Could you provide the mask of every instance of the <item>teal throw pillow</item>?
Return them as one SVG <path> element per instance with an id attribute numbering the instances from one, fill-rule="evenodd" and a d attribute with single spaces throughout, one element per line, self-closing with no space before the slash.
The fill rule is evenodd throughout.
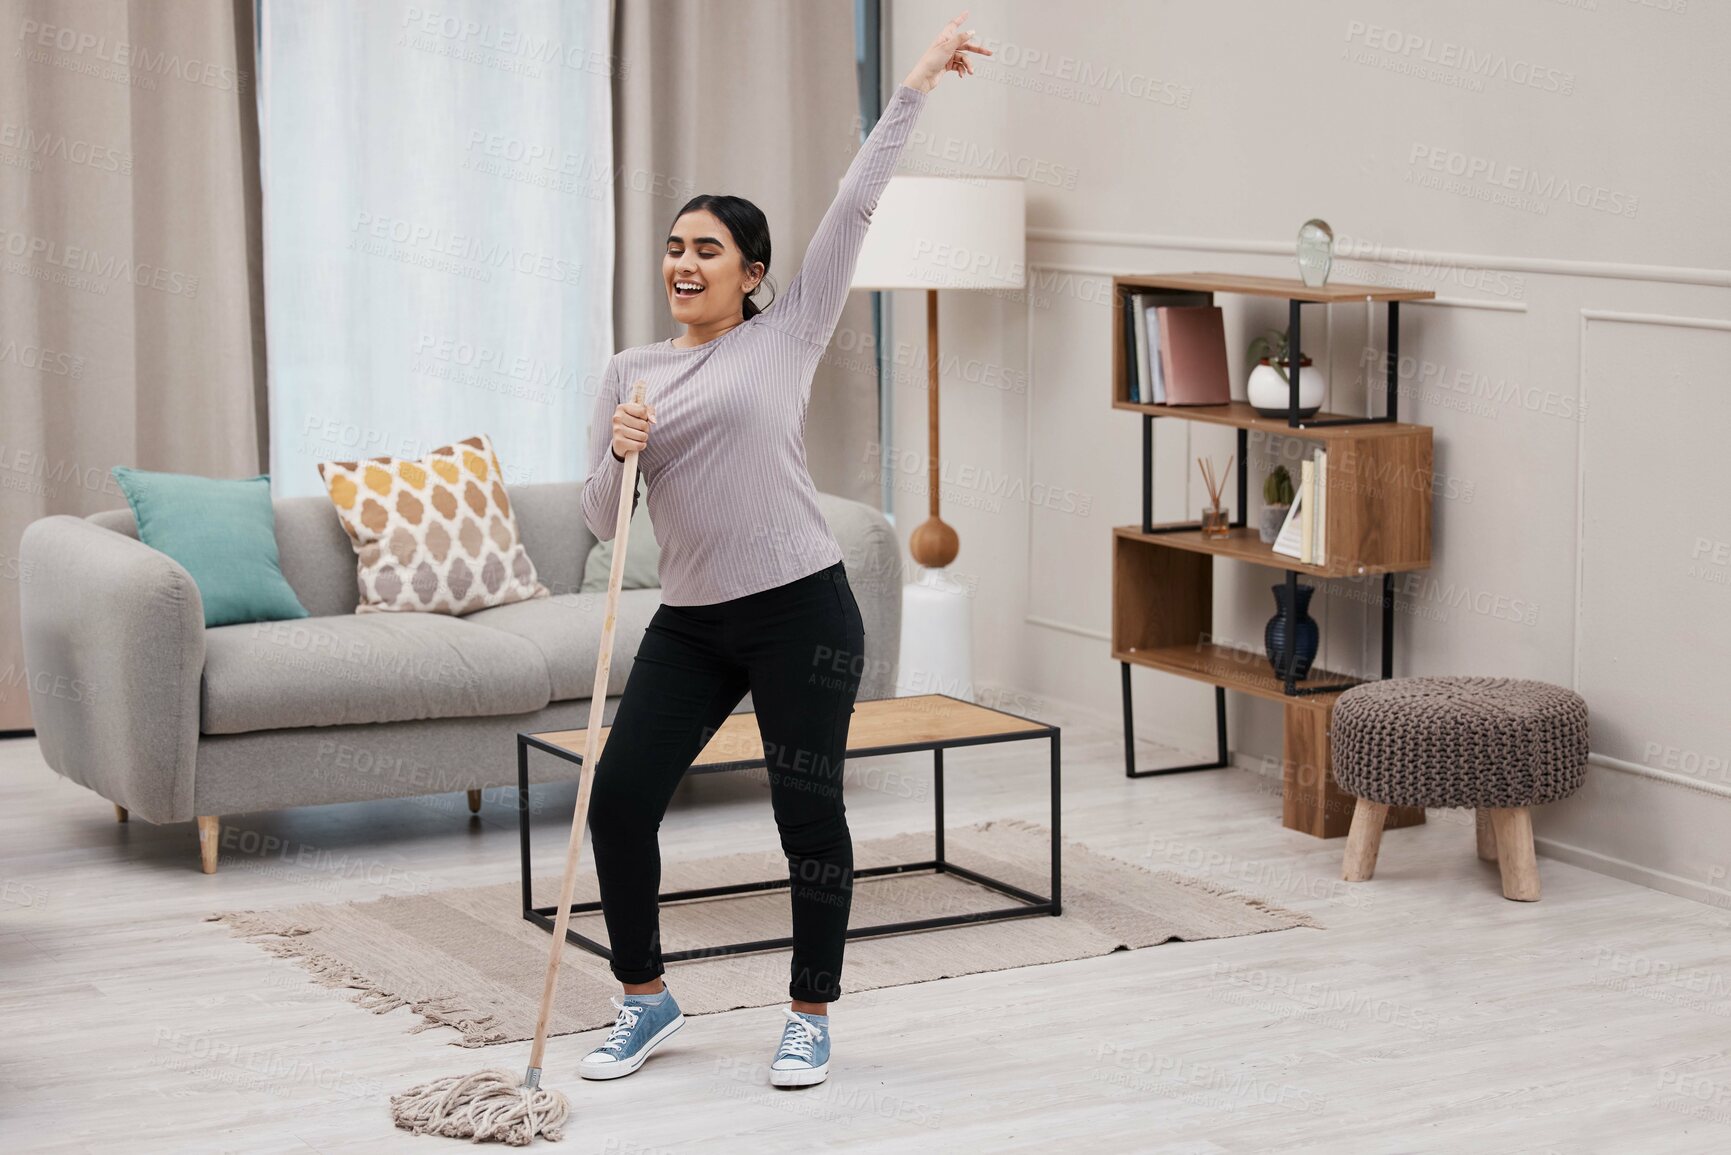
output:
<path id="1" fill-rule="evenodd" d="M 140 540 L 185 567 L 201 593 L 206 627 L 309 617 L 280 569 L 268 475 L 238 481 L 116 467 L 111 470 L 133 510 Z"/>

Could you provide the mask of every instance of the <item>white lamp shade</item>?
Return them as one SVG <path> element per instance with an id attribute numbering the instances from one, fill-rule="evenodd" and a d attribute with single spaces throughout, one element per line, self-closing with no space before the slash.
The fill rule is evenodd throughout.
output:
<path id="1" fill-rule="evenodd" d="M 887 182 L 874 209 L 851 284 L 854 289 L 1017 289 L 1025 284 L 1025 190 L 1021 179 L 896 175 Z"/>

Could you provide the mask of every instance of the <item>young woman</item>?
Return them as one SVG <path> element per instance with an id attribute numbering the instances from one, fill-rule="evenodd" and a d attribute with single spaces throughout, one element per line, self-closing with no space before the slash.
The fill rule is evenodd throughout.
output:
<path id="1" fill-rule="evenodd" d="M 870 216 L 927 95 L 946 73 L 972 74 L 966 53 L 990 54 L 961 29 L 966 11 L 945 26 L 906 77 L 853 161 L 811 241 L 801 268 L 772 307 L 760 310 L 754 299 L 771 263 L 770 234 L 762 211 L 739 197 L 702 195 L 680 209 L 666 242 L 662 275 L 672 315 L 684 336 L 616 353 L 608 364 L 592 427 L 590 473 L 581 493 L 585 521 L 599 540 L 614 535 L 625 454 L 636 449 L 660 552 L 661 601 L 642 640 L 597 767 L 588 815 L 601 900 L 622 999 L 608 1039 L 579 1064 L 583 1078 L 612 1079 L 637 1071 L 652 1049 L 684 1023 L 664 980 L 658 930 L 659 826 L 679 779 L 749 689 L 765 752 L 773 811 L 789 867 L 793 940 L 789 998 L 769 1079 L 777 1086 L 811 1085 L 826 1079 L 830 1052 L 828 1004 L 838 998 L 854 865 L 842 791 L 843 756 L 863 659 L 864 630 L 838 545 L 819 510 L 802 439 L 812 376 L 839 319 Z M 643 404 L 622 402 L 638 379 L 648 384 Z"/>

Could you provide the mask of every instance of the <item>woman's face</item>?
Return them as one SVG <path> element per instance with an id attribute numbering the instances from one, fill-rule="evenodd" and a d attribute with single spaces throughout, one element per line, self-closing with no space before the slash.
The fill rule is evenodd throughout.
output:
<path id="1" fill-rule="evenodd" d="M 764 272 L 762 263 L 753 263 L 748 270 L 728 228 L 708 210 L 695 210 L 678 217 L 667 240 L 663 266 L 664 285 L 674 321 L 687 325 L 703 325 L 741 317 L 742 298 L 758 284 Z"/>

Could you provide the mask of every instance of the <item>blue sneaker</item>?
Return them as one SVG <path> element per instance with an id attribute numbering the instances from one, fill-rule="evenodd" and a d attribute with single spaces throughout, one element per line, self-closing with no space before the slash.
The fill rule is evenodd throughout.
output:
<path id="1" fill-rule="evenodd" d="M 683 1026 L 685 1020 L 669 989 L 664 986 L 663 992 L 654 996 L 626 995 L 623 1002 L 617 999 L 610 1000 L 618 1011 L 616 1021 L 606 1040 L 580 1061 L 579 1073 L 582 1078 L 596 1080 L 615 1079 L 631 1074 L 641 1066 L 655 1047 Z"/>
<path id="2" fill-rule="evenodd" d="M 818 1084 L 826 1079 L 830 1053 L 829 1020 L 827 1016 L 809 1015 L 783 1007 L 783 1012 L 789 1020 L 784 1030 L 779 1048 L 770 1068 L 770 1083 L 775 1086 L 792 1087 Z"/>

